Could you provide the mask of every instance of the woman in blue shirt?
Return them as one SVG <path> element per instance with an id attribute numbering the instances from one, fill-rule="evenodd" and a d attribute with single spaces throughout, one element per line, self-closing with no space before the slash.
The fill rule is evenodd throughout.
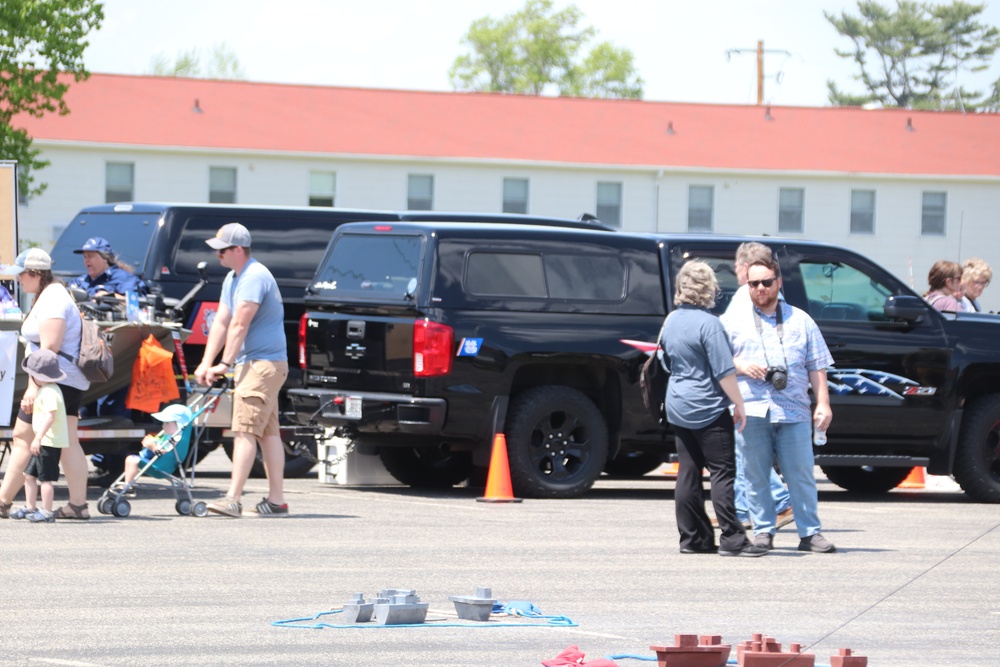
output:
<path id="1" fill-rule="evenodd" d="M 735 468 L 735 441 L 733 423 L 741 431 L 746 420 L 743 402 L 736 380 L 736 371 L 728 335 L 717 317 L 711 313 L 718 290 L 718 283 L 712 268 L 700 261 L 689 261 L 678 271 L 674 300 L 676 308 L 665 320 L 660 341 L 671 370 L 665 401 L 666 415 L 675 433 L 679 464 L 675 493 L 675 510 L 682 554 L 718 553 L 723 556 L 764 556 L 768 551 L 754 546 L 748 539 L 736 514 L 734 492 Z M 711 498 L 721 531 L 720 546 L 716 547 L 713 528 L 704 507 L 702 472 L 707 467 L 711 478 Z"/>

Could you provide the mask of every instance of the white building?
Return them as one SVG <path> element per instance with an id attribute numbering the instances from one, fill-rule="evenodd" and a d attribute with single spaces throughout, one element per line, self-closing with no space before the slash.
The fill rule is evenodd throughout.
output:
<path id="1" fill-rule="evenodd" d="M 587 211 L 628 231 L 703 231 L 791 236 L 839 243 L 870 256 L 923 291 L 928 270 L 935 260 L 979 256 L 1000 270 L 1000 115 L 845 108 L 760 107 L 362 89 L 96 74 L 68 90 L 69 115 L 19 119 L 51 165 L 35 175 L 49 190 L 19 208 L 21 238 L 49 244 L 81 206 L 118 201 L 231 202 L 268 205 L 331 205 L 354 208 L 507 211 L 573 217 Z M 994 287 L 982 299 L 985 308 L 1000 310 L 1000 288 Z"/>

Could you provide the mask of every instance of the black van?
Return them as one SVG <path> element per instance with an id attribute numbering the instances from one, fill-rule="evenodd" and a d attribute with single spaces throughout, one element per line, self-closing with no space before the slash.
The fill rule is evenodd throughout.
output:
<path id="1" fill-rule="evenodd" d="M 185 325 L 193 332 L 183 347 L 188 370 L 199 364 L 211 319 L 220 296 L 221 284 L 228 269 L 221 267 L 212 250 L 205 243 L 223 224 L 236 221 L 248 227 L 253 239 L 253 256 L 271 271 L 280 287 L 285 307 L 285 324 L 290 372 L 285 388 L 302 385 L 297 349 L 298 325 L 304 310 L 304 296 L 335 229 L 344 222 L 385 221 L 497 222 L 502 221 L 575 227 L 614 231 L 595 220 L 577 220 L 502 214 L 364 210 L 316 207 L 277 207 L 170 203 L 119 203 L 83 208 L 68 225 L 51 251 L 54 273 L 66 281 L 85 272 L 80 255 L 72 253 L 89 238 L 100 235 L 109 241 L 117 254 L 146 282 L 152 294 L 179 300 L 199 283 L 198 263 L 207 262 L 208 283 L 184 311 Z M 316 439 L 288 419 L 282 433 L 286 446 L 286 476 L 304 476 L 315 465 Z M 210 433 L 208 447 L 224 443 L 221 434 Z M 263 464 L 258 460 L 253 474 L 263 475 Z M 281 407 L 287 417 L 288 405 L 283 391 Z"/>

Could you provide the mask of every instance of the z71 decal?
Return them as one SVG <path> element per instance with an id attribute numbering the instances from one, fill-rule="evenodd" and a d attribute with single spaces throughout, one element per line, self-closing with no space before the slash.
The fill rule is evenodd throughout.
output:
<path id="1" fill-rule="evenodd" d="M 865 369 L 844 369 L 830 368 L 827 373 L 829 390 L 832 394 L 843 395 L 860 395 L 889 397 L 903 400 L 905 396 L 927 396 L 936 394 L 936 387 L 924 387 L 910 379 L 890 373 Z"/>

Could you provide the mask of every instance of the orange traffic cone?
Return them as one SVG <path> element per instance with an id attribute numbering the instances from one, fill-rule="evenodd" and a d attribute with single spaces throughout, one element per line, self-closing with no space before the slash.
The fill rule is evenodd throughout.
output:
<path id="1" fill-rule="evenodd" d="M 925 469 L 922 467 L 914 467 L 909 474 L 897 487 L 903 489 L 921 489 L 925 488 Z"/>
<path id="2" fill-rule="evenodd" d="M 476 500 L 480 502 L 500 503 L 511 502 L 522 502 L 522 500 L 513 496 L 505 436 L 503 433 L 496 433 L 494 440 L 491 459 L 484 496 Z"/>
<path id="3" fill-rule="evenodd" d="M 679 470 L 679 462 L 670 462 L 672 463 L 667 463 L 663 470 L 663 475 L 669 477 L 676 478 Z"/>

